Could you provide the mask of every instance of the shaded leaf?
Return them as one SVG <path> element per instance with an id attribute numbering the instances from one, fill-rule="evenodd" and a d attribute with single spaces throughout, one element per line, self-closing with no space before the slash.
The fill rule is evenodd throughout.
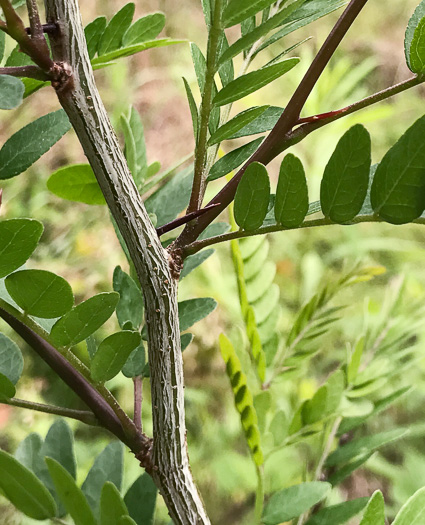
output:
<path id="1" fill-rule="evenodd" d="M 102 293 L 92 297 L 76 306 L 56 322 L 51 331 L 51 336 L 54 342 L 60 346 L 72 346 L 88 337 L 104 324 L 114 311 L 119 299 L 119 294 L 114 292 L 109 293 Z"/>
<path id="2" fill-rule="evenodd" d="M 74 297 L 71 286 L 65 279 L 48 271 L 42 270 L 20 270 L 9 275 L 5 280 L 6 289 L 13 299 L 27 314 L 42 318 L 54 318 L 62 316 L 70 310 L 74 303 Z"/>
<path id="3" fill-rule="evenodd" d="M 135 331 L 122 331 L 113 334 L 104 339 L 100 344 L 91 362 L 91 375 L 94 381 L 104 382 L 110 380 L 121 371 L 132 351 L 139 345 L 141 340 L 140 333 Z"/>
<path id="4" fill-rule="evenodd" d="M 273 4 L 275 0 L 251 0 L 250 2 L 246 2 L 246 0 L 229 0 L 229 1 L 223 13 L 223 26 L 226 28 L 236 25 Z"/>
<path id="5" fill-rule="evenodd" d="M 131 378 L 136 377 L 142 375 L 144 369 L 146 364 L 146 354 L 145 349 L 143 341 L 136 349 L 132 351 L 121 371 L 125 377 Z"/>
<path id="6" fill-rule="evenodd" d="M 300 58 L 290 58 L 269 66 L 266 66 L 256 71 L 250 72 L 235 79 L 220 90 L 213 100 L 213 104 L 220 106 L 234 102 L 254 92 L 275 80 L 292 69 L 299 62 Z"/>
<path id="7" fill-rule="evenodd" d="M 121 328 L 129 321 L 134 329 L 139 328 L 143 321 L 144 306 L 142 293 L 139 287 L 131 277 L 122 270 L 120 266 L 117 266 L 114 271 L 113 276 L 113 289 L 120 294 L 120 299 L 116 308 L 116 315 Z"/>
<path id="8" fill-rule="evenodd" d="M 16 390 L 15 386 L 10 380 L 7 376 L 2 373 L 0 373 L 0 396 L 4 396 L 8 398 L 12 398 L 16 395 Z"/>
<path id="9" fill-rule="evenodd" d="M 91 167 L 89 164 L 78 164 L 65 167 L 55 171 L 49 178 L 47 182 L 47 188 L 58 197 L 75 202 L 80 202 L 92 205 L 102 205 L 106 204 L 104 197 Z"/>
<path id="10" fill-rule="evenodd" d="M 65 112 L 62 109 L 46 115 L 32 122 L 17 132 L 9 138 L 0 150 L 0 179 L 7 179 L 15 176 L 23 172 L 39 159 L 46 152 L 69 130 L 71 126 Z"/>
<path id="11" fill-rule="evenodd" d="M 7 110 L 13 109 L 17 107 L 22 103 L 25 87 L 21 80 L 18 78 L 13 77 L 9 75 L 0 75 L 0 109 Z"/>
<path id="12" fill-rule="evenodd" d="M 283 108 L 271 106 L 263 112 L 261 115 L 230 137 L 229 136 L 229 140 L 239 138 L 269 131 L 274 127 L 285 109 Z"/>
<path id="13" fill-rule="evenodd" d="M 0 449 L 0 487 L 8 500 L 20 511 L 31 518 L 39 520 L 49 519 L 56 515 L 56 505 L 52 496 L 35 474 L 19 463 L 15 458 L 4 451 Z"/>
<path id="14" fill-rule="evenodd" d="M 76 479 L 76 460 L 74 452 L 74 443 L 73 434 L 67 422 L 63 419 L 59 419 L 53 423 L 48 432 L 40 451 L 41 457 L 49 457 L 55 460 L 65 468 L 67 472 L 71 475 L 73 479 Z"/>
<path id="15" fill-rule="evenodd" d="M 180 328 L 181 332 L 185 331 L 197 322 L 201 320 L 211 313 L 217 307 L 217 302 L 212 298 L 197 298 L 195 299 L 190 299 L 185 301 L 179 302 L 178 306 L 179 314 Z"/>
<path id="16" fill-rule="evenodd" d="M 151 477 L 146 473 L 145 473 L 139 477 L 128 490 L 124 498 L 124 501 L 127 507 L 130 516 L 133 518 L 137 525 L 149 525 L 153 522 L 153 518 L 155 509 L 157 493 L 157 489 Z"/>
<path id="17" fill-rule="evenodd" d="M 371 142 L 369 133 L 361 124 L 357 124 L 348 130 L 339 141 L 325 169 L 321 185 L 320 197 L 323 214 L 334 222 L 341 223 L 347 222 L 354 218 L 361 209 L 367 193 L 371 160 Z"/>
<path id="18" fill-rule="evenodd" d="M 376 170 L 371 189 L 371 202 L 374 212 L 386 221 L 395 224 L 402 224 L 410 222 L 420 216 L 425 208 L 425 143 L 423 139 L 425 132 L 425 116 L 414 123 L 398 141 L 386 154 Z"/>
<path id="19" fill-rule="evenodd" d="M 197 140 L 198 133 L 199 119 L 198 109 L 191 89 L 186 79 L 183 76 L 183 80 L 188 101 L 190 111 L 192 120 L 192 123 L 195 140 Z"/>
<path id="20" fill-rule="evenodd" d="M 136 44 L 120 48 L 97 57 L 92 60 L 92 64 L 95 70 L 96 69 L 113 61 L 119 58 L 127 57 L 138 53 L 148 49 L 178 44 L 186 42 L 183 40 L 179 40 L 167 38 L 163 38 L 145 42 L 140 44 Z"/>
<path id="21" fill-rule="evenodd" d="M 32 254 L 40 239 L 43 229 L 43 225 L 39 222 L 32 219 L 19 218 L 0 221 L 0 278 L 4 277 L 24 264 Z"/>
<path id="22" fill-rule="evenodd" d="M 321 501 L 327 494 L 332 486 L 328 483 L 324 482 L 311 482 L 307 483 L 303 483 L 289 487 L 273 494 L 264 509 L 262 519 L 265 525 L 277 525 L 283 522 L 291 520 L 299 516 L 308 510 L 314 505 Z"/>
<path id="23" fill-rule="evenodd" d="M 414 73 L 420 74 L 424 72 L 425 66 L 425 15 L 418 25 L 415 31 L 414 36 L 410 50 L 410 67 Z"/>
<path id="24" fill-rule="evenodd" d="M 292 154 L 287 154 L 281 164 L 276 194 L 274 210 L 275 217 L 277 222 L 288 228 L 296 228 L 303 222 L 308 210 L 309 205 L 307 183 L 303 166 L 300 160 Z"/>
<path id="25" fill-rule="evenodd" d="M 100 499 L 100 525 L 117 525 L 119 519 L 123 516 L 128 516 L 128 510 L 120 493 L 114 484 L 108 481 L 103 486 Z"/>
<path id="26" fill-rule="evenodd" d="M 180 275 L 180 281 L 185 277 L 191 272 L 199 266 L 214 253 L 214 249 L 209 249 L 198 252 L 197 254 L 187 257 L 184 261 L 184 265 Z"/>
<path id="27" fill-rule="evenodd" d="M 0 373 L 3 375 L 14 385 L 18 382 L 23 370 L 24 360 L 20 348 L 10 339 L 5 335 L 0 333 Z"/>
<path id="28" fill-rule="evenodd" d="M 244 174 L 237 188 L 234 204 L 234 213 L 236 222 L 242 229 L 249 230 L 253 230 L 261 226 L 268 210 L 270 191 L 270 184 L 267 170 L 264 165 L 254 162 L 249 165 Z"/>
<path id="29" fill-rule="evenodd" d="M 97 516 L 99 511 L 99 502 L 101 498 L 102 489 L 107 482 L 113 484 L 118 490 L 121 488 L 123 472 L 123 447 L 122 443 L 115 441 L 106 446 L 104 450 L 95 458 L 93 465 L 87 475 L 81 489 L 93 513 Z"/>
<path id="30" fill-rule="evenodd" d="M 406 29 L 404 45 L 406 61 L 409 68 L 414 72 L 420 72 L 415 70 L 415 66 L 420 64 L 420 58 L 423 52 L 421 45 L 417 50 L 413 47 L 415 41 L 415 47 L 422 42 L 423 26 L 423 22 L 425 15 L 425 1 L 422 0 L 415 10 L 409 21 Z M 413 58 L 414 64 L 411 63 Z"/>

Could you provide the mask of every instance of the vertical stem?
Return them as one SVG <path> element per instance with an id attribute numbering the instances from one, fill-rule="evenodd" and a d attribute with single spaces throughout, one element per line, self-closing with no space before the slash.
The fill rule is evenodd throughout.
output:
<path id="1" fill-rule="evenodd" d="M 223 33 L 221 26 L 221 13 L 223 0 L 215 0 L 214 18 L 208 36 L 207 58 L 206 65 L 205 82 L 200 111 L 200 122 L 199 131 L 195 154 L 194 179 L 190 201 L 187 211 L 188 213 L 197 210 L 201 207 L 205 186 L 205 167 L 207 159 L 208 145 L 208 129 L 211 112 L 213 107 L 212 100 L 217 59 L 218 45 Z"/>
<path id="2" fill-rule="evenodd" d="M 264 500 L 264 466 L 256 466 L 257 482 L 257 486 L 255 502 L 255 519 L 256 523 L 261 524 L 261 518 L 263 510 Z"/>
<path id="3" fill-rule="evenodd" d="M 150 472 L 163 497 L 171 517 L 176 525 L 206 525 L 210 523 L 205 511 L 190 470 L 186 439 L 183 372 L 177 300 L 177 284 L 171 273 L 168 254 L 161 244 L 132 178 L 115 134 L 96 86 L 89 58 L 77 0 L 45 0 L 48 22 L 57 24 L 59 31 L 50 37 L 54 59 L 59 62 L 63 61 L 70 69 L 71 76 L 65 85 L 59 86 L 57 95 L 71 122 L 94 172 L 109 208 L 126 243 L 143 291 L 149 342 L 148 348 L 150 364 L 154 438 L 152 456 L 153 468 Z"/>
<path id="4" fill-rule="evenodd" d="M 45 53 L 48 57 L 49 53 L 49 49 L 43 32 L 43 28 L 41 23 L 37 4 L 37 0 L 26 0 L 30 26 L 31 32 L 31 39 L 39 48 L 40 52 Z"/>

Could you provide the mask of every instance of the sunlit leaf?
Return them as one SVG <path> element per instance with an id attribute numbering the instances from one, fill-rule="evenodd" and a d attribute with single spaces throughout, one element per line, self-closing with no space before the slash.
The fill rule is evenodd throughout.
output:
<path id="1" fill-rule="evenodd" d="M 270 183 L 267 171 L 264 165 L 254 162 L 249 165 L 244 174 L 238 186 L 235 197 L 234 206 L 234 213 L 236 222 L 242 229 L 249 230 L 253 230 L 261 226 L 267 213 L 270 193 Z"/>
<path id="2" fill-rule="evenodd" d="M 91 22 L 85 27 L 85 35 L 89 57 L 92 60 L 96 54 L 100 40 L 103 34 L 107 24 L 106 17 L 100 16 L 95 19 Z"/>
<path id="3" fill-rule="evenodd" d="M 120 48 L 123 40 L 123 37 L 130 25 L 135 11 L 135 3 L 128 3 L 117 12 L 110 21 L 103 33 L 98 46 L 98 55 L 101 56 L 114 51 Z"/>
<path id="4" fill-rule="evenodd" d="M 424 50 L 423 46 L 424 42 L 424 28 L 425 6 L 425 1 L 422 0 L 415 10 L 410 20 L 406 29 L 404 45 L 406 61 L 409 68 L 415 73 L 419 73 L 423 67 L 424 59 Z"/>
<path id="5" fill-rule="evenodd" d="M 373 494 L 368 503 L 366 508 L 360 525 L 385 525 L 385 505 L 384 498 L 380 490 L 378 490 Z"/>
<path id="6" fill-rule="evenodd" d="M 155 39 L 165 26 L 165 15 L 160 12 L 156 12 L 143 17 L 139 19 L 133 24 L 129 28 L 124 35 L 122 41 L 122 46 L 125 47 L 141 43 Z"/>
<path id="7" fill-rule="evenodd" d="M 303 222 L 308 210 L 309 203 L 308 200 L 308 192 L 304 169 L 300 160 L 292 154 L 287 154 L 281 164 L 276 194 L 274 210 L 276 221 L 284 226 L 288 228 L 296 228 Z"/>

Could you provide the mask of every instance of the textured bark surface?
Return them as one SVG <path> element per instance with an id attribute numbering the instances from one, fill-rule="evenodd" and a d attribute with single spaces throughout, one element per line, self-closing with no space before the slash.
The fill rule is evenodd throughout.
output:
<path id="1" fill-rule="evenodd" d="M 96 87 L 88 55 L 77 0 L 45 0 L 47 21 L 59 24 L 59 32 L 51 39 L 54 61 L 64 62 L 64 68 L 71 76 L 64 75 L 63 84 L 56 86 L 58 97 L 74 128 L 96 176 L 111 212 L 127 245 L 143 290 L 149 338 L 149 358 L 151 374 L 154 443 L 151 474 L 163 497 L 175 524 L 209 524 L 208 519 L 190 471 L 187 452 L 184 412 L 184 390 L 177 302 L 177 282 L 171 277 L 167 252 L 163 249 L 134 183 Z"/>

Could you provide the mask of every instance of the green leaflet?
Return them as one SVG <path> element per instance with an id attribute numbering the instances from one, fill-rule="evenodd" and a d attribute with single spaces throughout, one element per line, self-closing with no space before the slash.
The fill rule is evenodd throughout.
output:
<path id="1" fill-rule="evenodd" d="M 17 107 L 22 103 L 25 87 L 21 80 L 17 78 L 13 77 L 9 75 L 0 75 L 0 109 L 7 110 L 13 109 Z"/>
<path id="2" fill-rule="evenodd" d="M 22 373 L 24 362 L 22 354 L 18 346 L 10 339 L 5 335 L 0 333 L 0 373 L 4 376 L 14 385 L 17 383 Z"/>
<path id="3" fill-rule="evenodd" d="M 154 515 L 157 495 L 157 489 L 151 477 L 146 473 L 145 473 L 139 477 L 128 490 L 124 497 L 124 501 L 127 507 L 129 514 L 133 519 L 137 525 L 147 525 L 152 523 Z M 127 523 L 123 524 L 121 525 L 127 525 Z"/>
<path id="4" fill-rule="evenodd" d="M 100 344 L 91 362 L 91 375 L 94 381 L 103 382 L 110 380 L 121 371 L 132 351 L 140 344 L 141 338 L 139 332 L 126 330 L 111 335 L 104 339 Z"/>
<path id="5" fill-rule="evenodd" d="M 249 165 L 244 174 L 237 188 L 234 204 L 234 213 L 236 222 L 240 228 L 247 230 L 254 230 L 262 225 L 268 210 L 270 191 L 270 184 L 267 170 L 264 165 L 254 162 Z"/>
<path id="6" fill-rule="evenodd" d="M 32 122 L 17 132 L 9 138 L 0 150 L 0 179 L 7 179 L 15 176 L 23 172 L 33 164 L 45 153 L 69 130 L 71 126 L 65 112 L 62 109 L 46 115 Z"/>
<path id="7" fill-rule="evenodd" d="M 237 78 L 222 88 L 214 98 L 213 103 L 218 106 L 226 105 L 242 98 L 254 92 L 280 77 L 292 69 L 301 60 L 298 58 L 289 58 L 277 63 L 267 66 L 255 71 L 248 73 Z"/>
<path id="8" fill-rule="evenodd" d="M 117 525 L 137 525 L 137 524 L 131 517 L 127 516 L 121 516 L 123 517 L 119 518 Z"/>
<path id="9" fill-rule="evenodd" d="M 265 36 L 272 30 L 277 27 L 293 13 L 297 8 L 303 4 L 307 0 L 297 0 L 281 10 L 271 18 L 245 34 L 225 51 L 220 57 L 219 64 L 223 64 L 224 63 L 251 46 L 253 44 Z"/>
<path id="10" fill-rule="evenodd" d="M 393 224 L 402 224 L 410 222 L 419 217 L 425 209 L 425 142 L 423 138 L 425 134 L 425 116 L 415 122 L 385 155 L 376 170 L 371 189 L 371 202 L 374 212 L 381 218 Z"/>
<path id="11" fill-rule="evenodd" d="M 310 425 L 322 420 L 326 416 L 327 408 L 328 389 L 326 385 L 319 388 L 311 399 L 304 402 L 302 408 L 302 420 L 304 425 Z"/>
<path id="12" fill-rule="evenodd" d="M 394 521 L 393 520 L 393 525 L 420 525 L 424 523 L 425 513 L 425 487 L 416 492 L 403 506 L 397 515 Z"/>
<path id="13" fill-rule="evenodd" d="M 212 166 L 207 179 L 208 182 L 221 178 L 240 166 L 244 162 L 250 158 L 252 154 L 256 151 L 264 139 L 264 137 L 260 137 L 228 153 L 221 158 Z"/>
<path id="14" fill-rule="evenodd" d="M 301 515 L 323 499 L 327 494 L 331 487 L 330 483 L 314 481 L 316 482 L 303 483 L 289 487 L 273 494 L 264 509 L 263 513 L 262 520 L 265 525 L 277 525 L 283 522 L 289 521 Z"/>
<path id="15" fill-rule="evenodd" d="M 323 214 L 334 222 L 345 223 L 354 218 L 361 209 L 367 193 L 371 163 L 371 142 L 369 133 L 362 125 L 358 124 L 349 129 L 340 140 L 325 169 L 321 185 L 320 197 Z"/>
<path id="16" fill-rule="evenodd" d="M 381 492 L 379 490 L 374 492 L 369 501 L 365 510 L 362 521 L 361 520 L 360 525 L 385 525 L 385 507 L 384 498 Z"/>
<path id="17" fill-rule="evenodd" d="M 124 448 L 121 442 L 116 441 L 108 444 L 100 454 L 96 457 L 92 466 L 88 473 L 86 478 L 82 485 L 81 489 L 94 515 L 98 517 L 99 511 L 99 502 L 103 493 L 102 489 L 106 483 L 114 485 L 118 490 L 121 488 L 123 472 L 123 458 Z"/>
<path id="18" fill-rule="evenodd" d="M 74 297 L 71 287 L 65 279 L 48 271 L 40 270 L 21 270 L 13 273 L 8 276 L 5 281 L 6 289 L 15 302 L 23 309 L 25 313 L 31 315 L 42 318 L 54 318 L 62 316 L 70 310 L 74 303 Z"/>
<path id="19" fill-rule="evenodd" d="M 34 519 L 41 520 L 48 519 L 56 516 L 56 505 L 52 496 L 35 474 L 18 462 L 15 458 L 4 451 L 0 449 L 0 487 L 6 497 L 16 508 L 27 516 Z"/>
<path id="20" fill-rule="evenodd" d="M 5 32 L 2 31 L 0 35 L 0 61 L 3 60 L 4 56 L 5 46 Z"/>
<path id="21" fill-rule="evenodd" d="M 180 327 L 181 332 L 185 331 L 197 322 L 201 320 L 211 313 L 217 306 L 217 302 L 211 298 L 197 298 L 180 302 L 178 304 Z"/>
<path id="22" fill-rule="evenodd" d="M 103 486 L 100 499 L 100 525 L 116 525 L 119 519 L 123 516 L 128 516 L 128 510 L 120 493 L 113 483 L 107 481 Z"/>
<path id="23" fill-rule="evenodd" d="M 101 37 L 98 46 L 98 53 L 99 57 L 108 53 L 115 51 L 121 47 L 123 37 L 130 26 L 135 10 L 135 3 L 128 3 L 114 15 L 108 24 Z"/>
<path id="24" fill-rule="evenodd" d="M 156 12 L 143 17 L 139 19 L 127 30 L 122 39 L 122 46 L 126 47 L 155 39 L 165 26 L 165 15 L 161 12 Z"/>
<path id="25" fill-rule="evenodd" d="M 276 411 L 272 420 L 269 427 L 269 430 L 273 437 L 273 441 L 275 446 L 281 445 L 287 436 L 288 432 L 288 420 L 286 414 L 283 410 Z"/>
<path id="26" fill-rule="evenodd" d="M 249 2 L 245 0 L 230 0 L 224 10 L 222 17 L 222 22 L 224 27 L 227 28 L 240 23 L 241 22 L 252 16 L 273 4 L 275 0 L 253 0 Z"/>
<path id="27" fill-rule="evenodd" d="M 191 89 L 186 79 L 183 76 L 183 80 L 188 101 L 190 111 L 192 120 L 193 129 L 195 141 L 196 141 L 198 136 L 199 116 L 198 109 Z"/>
<path id="28" fill-rule="evenodd" d="M 55 460 L 47 457 L 46 462 L 57 492 L 67 511 L 74 521 L 75 525 L 96 525 L 96 521 L 84 495 L 81 490 L 76 484 L 73 478 L 62 465 Z"/>
<path id="29" fill-rule="evenodd" d="M 223 88 L 234 79 L 234 69 L 233 62 L 234 61 L 230 60 L 225 62 L 219 67 L 218 71 Z M 229 48 L 228 41 L 224 32 L 221 39 L 220 46 L 218 52 L 218 57 L 225 51 Z"/>
<path id="30" fill-rule="evenodd" d="M 201 96 L 204 90 L 205 82 L 206 60 L 203 54 L 200 49 L 195 43 L 191 43 L 190 46 L 192 60 L 194 67 Z"/>
<path id="31" fill-rule="evenodd" d="M 141 189 L 144 181 L 148 176 L 149 167 L 148 167 L 146 147 L 144 132 L 144 128 L 139 112 L 133 107 L 131 107 L 129 118 L 126 118 L 125 133 L 126 146 L 125 149 L 126 157 L 130 158 L 134 169 L 131 171 L 137 187 Z M 130 153 L 130 146 L 132 150 Z M 128 145 L 128 152 L 127 149 L 127 143 Z"/>
<path id="32" fill-rule="evenodd" d="M 288 228 L 295 228 L 301 225 L 307 213 L 309 205 L 307 183 L 303 166 L 300 160 L 292 154 L 287 154 L 281 164 L 276 194 L 274 210 L 276 222 Z"/>
<path id="33" fill-rule="evenodd" d="M 142 293 L 139 287 L 131 277 L 127 274 L 119 266 L 115 268 L 113 275 L 113 289 L 120 294 L 120 299 L 116 309 L 116 315 L 121 328 L 129 321 L 134 329 L 138 329 L 143 321 L 144 306 Z"/>
<path id="34" fill-rule="evenodd" d="M 105 30 L 107 23 L 106 17 L 100 16 L 95 19 L 85 27 L 85 35 L 89 57 L 91 59 L 93 59 L 97 52 L 98 46 L 101 38 Z"/>
<path id="35" fill-rule="evenodd" d="M 4 277 L 24 264 L 34 251 L 40 239 L 43 229 L 43 225 L 38 221 L 31 219 L 19 218 L 0 221 L 0 278 Z"/>
<path id="36" fill-rule="evenodd" d="M 131 378 L 143 375 L 143 371 L 145 367 L 146 363 L 146 354 L 145 349 L 143 341 L 136 349 L 132 351 L 121 371 L 125 377 Z"/>
<path id="37" fill-rule="evenodd" d="M 108 318 L 112 315 L 119 300 L 119 294 L 114 292 L 102 293 L 94 296 L 74 307 L 66 314 L 57 321 L 52 328 L 51 333 L 52 340 L 58 345 L 69 347 L 74 345 L 88 337 L 104 324 Z"/>
<path id="38" fill-rule="evenodd" d="M 240 113 L 220 127 L 212 134 L 208 142 L 209 146 L 219 143 L 224 140 L 228 139 L 232 136 L 238 131 L 247 125 L 262 114 L 270 106 L 260 106 L 251 108 Z"/>
<path id="39" fill-rule="evenodd" d="M 413 72 L 419 74 L 423 73 L 425 69 L 425 16 L 420 22 L 417 27 L 415 31 L 410 50 L 410 67 Z"/>
<path id="40" fill-rule="evenodd" d="M 92 60 L 92 66 L 101 66 L 108 63 L 113 61 L 119 58 L 127 57 L 138 53 L 148 49 L 178 44 L 186 42 L 183 40 L 179 40 L 167 38 L 163 38 L 145 42 L 140 44 L 136 44 L 129 46 L 124 47 L 111 51 Z"/>
<path id="41" fill-rule="evenodd" d="M 76 479 L 76 460 L 74 452 L 74 443 L 73 434 L 67 422 L 62 419 L 58 419 L 51 426 L 41 447 L 40 451 L 41 457 L 49 457 L 57 461 L 71 475 L 73 479 Z"/>
<path id="42" fill-rule="evenodd" d="M 339 448 L 329 455 L 326 462 L 326 466 L 333 466 L 347 462 L 359 455 L 375 450 L 389 443 L 393 442 L 406 436 L 408 433 L 407 429 L 400 428 L 389 431 L 380 433 L 370 436 L 359 438 Z"/>
<path id="43" fill-rule="evenodd" d="M 367 497 L 361 497 L 353 500 L 323 508 L 314 514 L 306 523 L 306 525 L 341 525 L 346 523 L 360 512 L 367 505 L 368 499 Z M 377 521 L 375 525 L 379 525 Z"/>
<path id="44" fill-rule="evenodd" d="M 241 364 L 237 355 L 230 341 L 224 334 L 220 334 L 219 338 L 219 342 L 221 354 L 226 365 L 226 371 L 232 386 L 236 408 L 240 415 L 242 425 L 247 443 L 253 456 L 254 461 L 257 466 L 263 465 L 264 460 L 261 445 L 260 434 L 258 428 L 258 421 L 253 402 L 253 398 L 247 384 L 247 379 L 241 368 Z"/>
<path id="45" fill-rule="evenodd" d="M 423 31 L 423 20 L 425 16 L 425 1 L 422 0 L 420 4 L 418 5 L 409 21 L 406 29 L 404 45 L 406 61 L 409 68 L 414 72 L 420 72 L 414 70 L 414 64 L 418 66 L 421 56 L 423 59 L 423 49 L 421 44 Z M 412 65 L 412 58 L 414 63 Z M 418 32 L 416 30 L 420 28 Z M 417 47 L 419 43 L 419 47 Z"/>
<path id="46" fill-rule="evenodd" d="M 347 382 L 350 384 L 354 383 L 360 366 L 361 360 L 363 354 L 365 343 L 365 337 L 362 335 L 356 343 L 354 350 L 352 354 L 349 362 L 347 365 Z"/>
<path id="47" fill-rule="evenodd" d="M 59 197 L 68 200 L 76 202 L 81 202 L 92 205 L 102 205 L 106 204 L 104 197 L 91 167 L 89 164 L 78 164 L 61 168 L 53 173 L 49 178 L 47 182 L 47 189 Z"/>
<path id="48" fill-rule="evenodd" d="M 270 106 L 268 109 L 253 121 L 233 135 L 228 139 L 233 139 L 265 132 L 271 130 L 275 126 L 283 112 L 285 108 Z"/>

